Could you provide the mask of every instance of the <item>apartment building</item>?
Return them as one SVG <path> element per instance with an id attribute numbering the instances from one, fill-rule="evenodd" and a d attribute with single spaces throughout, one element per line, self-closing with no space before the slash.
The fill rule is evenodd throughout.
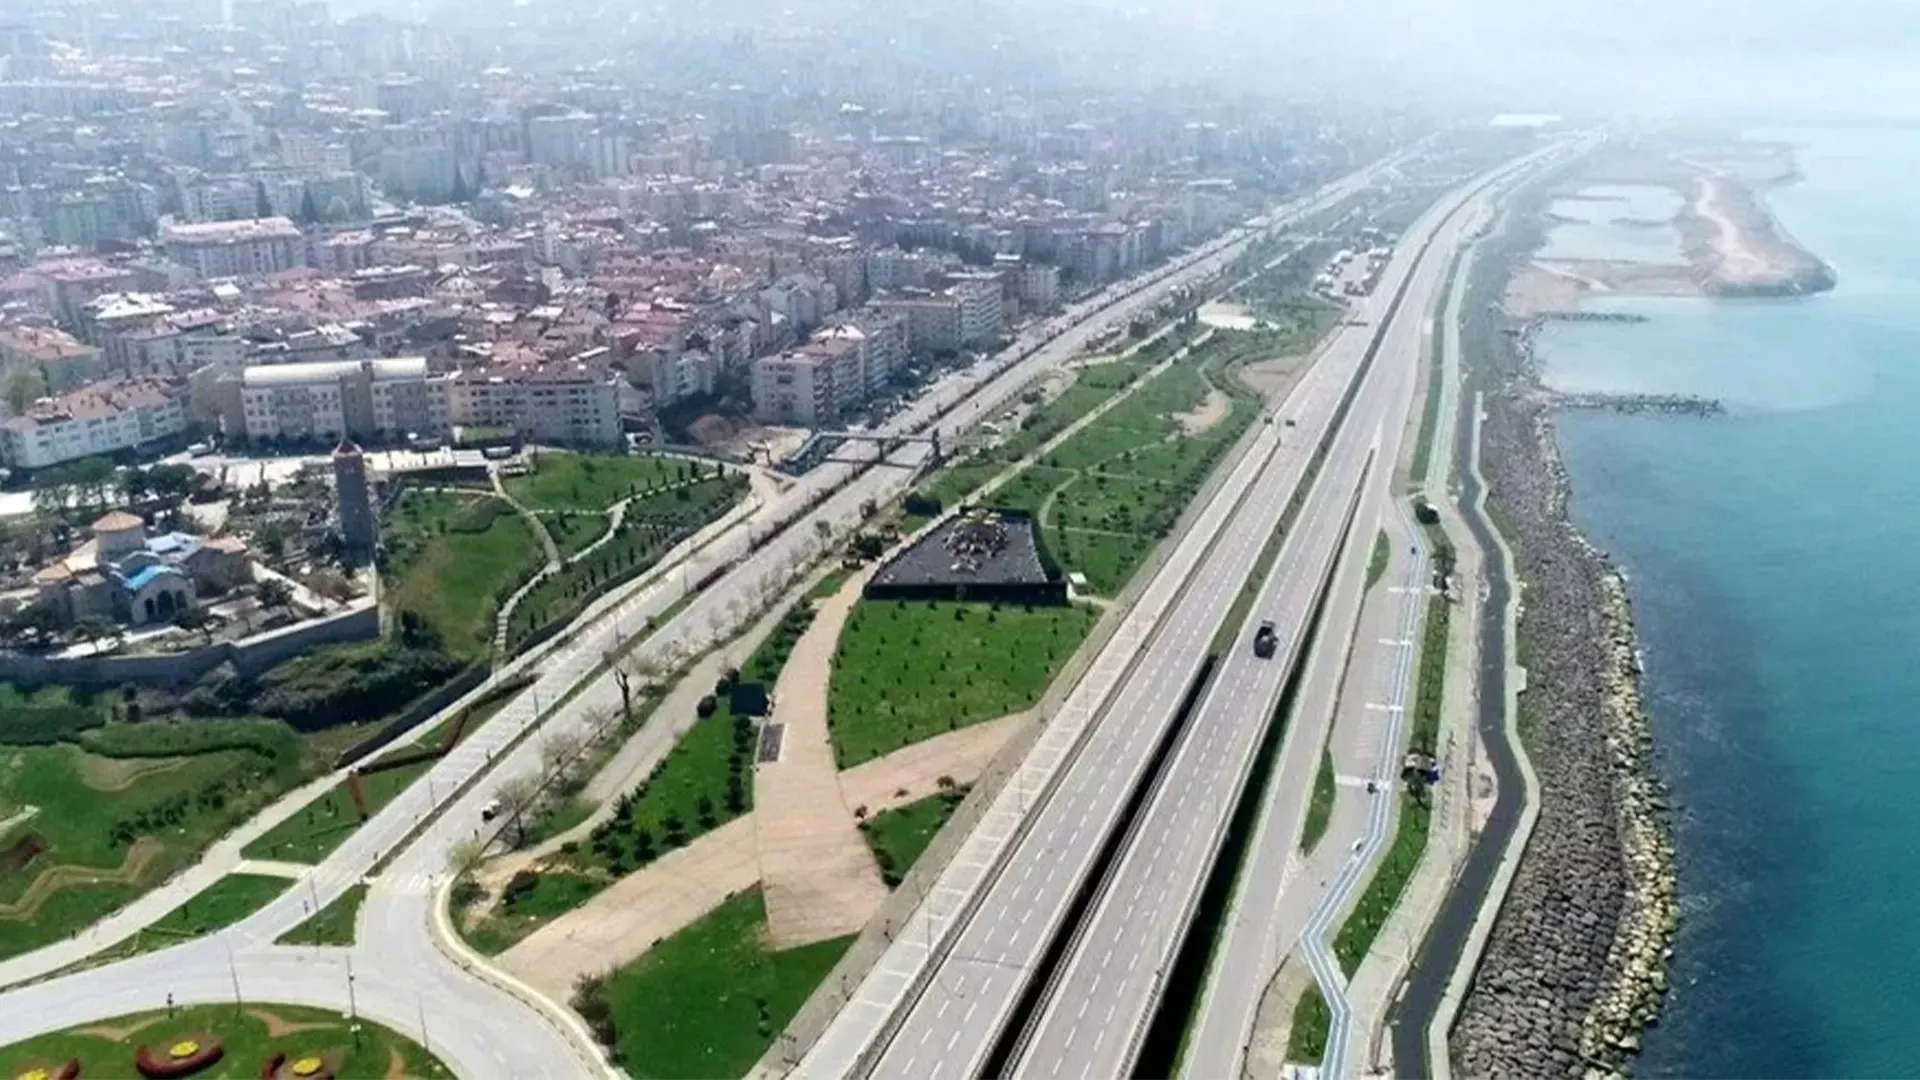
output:
<path id="1" fill-rule="evenodd" d="M 619 445 L 622 437 L 619 404 L 621 379 L 601 349 L 571 360 L 520 359 L 456 373 L 444 380 L 447 423 L 453 426 L 510 427 L 529 440 L 570 446 L 603 447 Z"/>
<path id="2" fill-rule="evenodd" d="M 44 326 L 11 325 L 0 327 L 0 378 L 10 378 L 14 372 L 27 371 L 37 373 L 50 393 L 63 393 L 78 388 L 102 375 L 105 367 L 101 350 L 82 342 L 63 330 Z"/>
<path id="3" fill-rule="evenodd" d="M 168 257 L 202 278 L 267 275 L 305 265 L 305 241 L 299 229 L 285 217 L 272 217 L 249 220 L 163 225 L 161 238 Z"/>
<path id="4" fill-rule="evenodd" d="M 962 346 L 977 347 L 989 345 L 1003 338 L 1004 320 L 1003 293 L 999 280 L 991 275 L 979 275 L 957 282 L 949 292 L 959 305 L 959 337 Z"/>
<path id="5" fill-rule="evenodd" d="M 870 302 L 869 307 L 876 311 L 900 317 L 905 322 L 910 351 L 923 354 L 957 351 L 963 343 L 962 330 L 962 301 L 954 295 L 883 296 Z"/>
<path id="6" fill-rule="evenodd" d="M 431 375 L 424 357 L 251 365 L 238 376 L 237 418 L 231 400 L 222 426 L 230 435 L 240 431 L 248 440 L 334 441 L 344 436 L 365 440 L 444 432 L 448 426 L 444 380 Z"/>
<path id="7" fill-rule="evenodd" d="M 0 460 L 13 469 L 36 470 L 96 455 L 108 455 L 185 434 L 188 422 L 184 388 L 178 381 L 151 377 L 137 377 L 107 381 L 38 402 L 24 414 L 0 422 Z"/>

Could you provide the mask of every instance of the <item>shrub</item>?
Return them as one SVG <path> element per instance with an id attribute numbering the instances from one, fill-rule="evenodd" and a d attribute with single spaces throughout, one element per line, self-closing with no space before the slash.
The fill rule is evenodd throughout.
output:
<path id="1" fill-rule="evenodd" d="M 259 694 L 253 704 L 258 713 L 282 719 L 300 731 L 320 730 L 340 723 L 375 718 L 395 711 L 458 673 L 464 663 L 439 652 L 376 643 L 363 645 L 322 648 L 272 668 L 260 680 Z"/>
<path id="2" fill-rule="evenodd" d="M 717 698 L 710 694 L 702 697 L 697 704 L 696 711 L 699 718 L 710 718 L 717 710 L 718 705 Z"/>

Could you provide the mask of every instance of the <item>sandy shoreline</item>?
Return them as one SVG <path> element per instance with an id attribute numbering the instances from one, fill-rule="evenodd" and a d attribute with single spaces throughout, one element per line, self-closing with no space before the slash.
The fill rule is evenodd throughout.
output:
<path id="1" fill-rule="evenodd" d="M 1672 265 L 1613 260 L 1531 258 L 1515 270 L 1503 300 L 1507 311 L 1522 317 L 1577 311 L 1585 300 L 1594 295 L 1744 297 L 1799 296 L 1831 289 L 1837 280 L 1831 267 L 1791 238 L 1764 203 L 1764 190 L 1798 178 L 1786 148 L 1765 147 L 1759 163 L 1739 157 L 1736 151 L 1674 153 L 1644 164 L 1641 184 L 1665 187 L 1682 196 L 1682 206 L 1670 222 L 1613 222 L 1648 227 L 1669 224 L 1679 231 L 1686 263 Z M 1554 192 L 1555 200 L 1595 200 L 1575 184 Z M 1542 208 L 1538 220 L 1549 226 L 1562 219 Z M 1606 178 L 1609 183 L 1635 182 L 1632 172 Z"/>

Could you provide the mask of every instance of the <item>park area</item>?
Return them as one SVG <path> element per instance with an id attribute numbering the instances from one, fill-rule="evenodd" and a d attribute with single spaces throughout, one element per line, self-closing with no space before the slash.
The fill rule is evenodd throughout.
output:
<path id="1" fill-rule="evenodd" d="M 840 769 L 849 768 L 934 736 L 1031 707 L 1096 623 L 1098 612 L 1086 606 L 1040 607 L 976 603 L 863 600 L 855 606 L 840 636 L 831 674 L 827 720 Z"/>
<path id="2" fill-rule="evenodd" d="M 510 653 L 545 628 L 572 620 L 596 597 L 646 571 L 675 546 L 724 513 L 746 495 L 747 480 L 738 473 L 689 481 L 635 499 L 627 506 L 612 536 L 584 556 L 541 578 L 520 600 L 509 621 L 507 642 Z M 552 534 L 550 516 L 541 516 Z"/>
<path id="3" fill-rule="evenodd" d="M 924 852 L 967 794 L 968 787 L 947 782 L 943 779 L 943 789 L 937 793 L 873 815 L 860 823 L 859 828 L 873 854 L 885 884 L 891 890 L 899 885 L 905 874 Z"/>
<path id="4" fill-rule="evenodd" d="M 196 860 L 209 844 L 293 788 L 326 771 L 339 751 L 369 732 L 374 725 L 352 724 L 300 734 L 284 722 L 260 717 L 125 721 L 131 698 L 78 694 L 56 687 L 28 693 L 0 685 L 0 898 L 0 957 L 12 956 L 59 939 L 104 917 Z"/>
<path id="5" fill-rule="evenodd" d="M 395 613 L 411 613 L 428 628 L 441 649 L 463 658 L 480 659 L 488 655 L 493 644 L 496 614 L 506 599 L 544 564 L 544 554 L 529 524 L 504 500 L 491 495 L 409 489 L 401 497 L 383 524 L 382 575 L 386 585 L 385 605 Z"/>
<path id="6" fill-rule="evenodd" d="M 504 682 L 472 705 L 443 719 L 409 745 L 388 750 L 358 766 L 359 782 L 345 780 L 250 843 L 242 852 L 244 858 L 318 864 L 360 826 L 424 774 L 443 756 L 503 709 L 528 682 L 523 678 Z"/>
<path id="7" fill-rule="evenodd" d="M 450 1079 L 453 1072 L 420 1045 L 376 1023 L 361 1018 L 352 1030 L 345 1015 L 291 1004 L 206 1005 L 162 1010 L 104 1020 L 0 1048 L 0 1077 L 78 1077 L 189 1076 L 238 1079 L 266 1076 Z"/>
<path id="8" fill-rule="evenodd" d="M 599 979 L 590 979 L 579 988 L 573 1004 L 628 1075 L 640 1080 L 698 1077 L 732 1077 L 746 1075 L 854 940 L 848 936 L 781 951 L 767 949 L 764 899 L 758 886 L 734 895 L 704 917 L 661 942 L 636 961 Z"/>
<path id="9" fill-rule="evenodd" d="M 529 472 L 504 478 L 505 490 L 520 504 L 536 511 L 604 511 L 620 501 L 723 472 L 723 466 L 686 459 L 652 455 L 625 456 L 595 455 L 543 450 L 532 458 Z"/>
<path id="10" fill-rule="evenodd" d="M 724 678 L 715 693 L 700 700 L 694 722 L 643 783 L 616 801 L 611 818 L 593 829 L 586 844 L 566 843 L 557 855 L 511 876 L 493 905 L 483 907 L 471 896 L 456 922 L 468 943 L 483 954 L 497 954 L 555 918 L 582 905 L 613 882 L 753 809 L 752 758 L 757 729 L 755 715 L 742 709 L 771 690 L 799 638 L 813 621 L 812 607 L 804 601 L 789 610 L 740 671 Z"/>

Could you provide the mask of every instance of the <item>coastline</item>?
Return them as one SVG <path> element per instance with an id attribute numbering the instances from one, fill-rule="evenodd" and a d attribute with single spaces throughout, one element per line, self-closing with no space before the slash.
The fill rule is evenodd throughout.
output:
<path id="1" fill-rule="evenodd" d="M 1725 299 L 1805 296 L 1834 289 L 1838 281 L 1834 268 L 1795 240 L 1766 205 L 1766 191 L 1798 180 L 1799 174 L 1788 147 L 1758 143 L 1747 150 L 1726 147 L 1662 152 L 1635 147 L 1610 163 L 1605 182 L 1666 188 L 1680 198 L 1680 206 L 1668 222 L 1615 218 L 1610 225 L 1640 228 L 1670 226 L 1679 233 L 1682 262 L 1650 263 L 1621 260 L 1540 258 L 1533 250 L 1514 268 L 1506 302 L 1516 314 L 1544 316 L 1577 315 L 1585 298 L 1600 294 L 1707 297 Z M 1564 182 L 1551 201 L 1601 201 Z M 1569 221 L 1543 204 L 1532 215 L 1543 229 Z"/>
<path id="2" fill-rule="evenodd" d="M 1568 518 L 1569 482 L 1554 433 L 1552 397 L 1541 383 L 1528 327 L 1537 325 L 1541 307 L 1513 302 L 1512 283 L 1531 270 L 1547 224 L 1545 190 L 1539 190 L 1510 216 L 1499 259 L 1488 260 L 1492 280 L 1475 284 L 1510 302 L 1489 306 L 1473 347 L 1484 357 L 1486 459 L 1494 513 L 1514 549 L 1524 597 L 1519 622 L 1520 661 L 1530 675 L 1520 703 L 1523 739 L 1541 777 L 1539 818 L 1459 1012 L 1450 1045 L 1456 1068 L 1471 1075 L 1539 1075 L 1621 1071 L 1640 1045 L 1640 1031 L 1658 1018 L 1678 916 L 1673 845 L 1664 794 L 1653 769 L 1650 720 L 1641 697 L 1632 612 L 1621 572 Z"/>

